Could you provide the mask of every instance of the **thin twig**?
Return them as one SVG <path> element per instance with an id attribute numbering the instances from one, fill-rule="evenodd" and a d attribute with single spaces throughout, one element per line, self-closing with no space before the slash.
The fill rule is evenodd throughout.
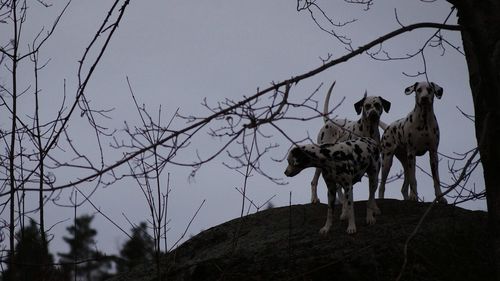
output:
<path id="1" fill-rule="evenodd" d="M 170 247 L 169 252 L 176 247 L 179 242 L 184 238 L 190 226 L 196 217 L 198 213 L 204 204 L 206 200 L 207 199 L 204 199 L 198 208 L 193 216 L 190 220 L 183 233 L 179 239 Z"/>

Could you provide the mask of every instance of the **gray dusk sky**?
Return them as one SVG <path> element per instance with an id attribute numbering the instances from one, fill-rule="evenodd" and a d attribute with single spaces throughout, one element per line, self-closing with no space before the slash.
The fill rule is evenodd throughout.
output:
<path id="1" fill-rule="evenodd" d="M 317 27 L 308 12 L 296 12 L 296 2 L 280 0 L 268 1 L 166 1 L 148 0 L 131 2 L 86 91 L 91 106 L 113 110 L 107 114 L 113 119 L 99 118 L 100 125 L 118 130 L 117 137 L 123 141 L 125 124 L 139 125 L 140 121 L 127 84 L 127 76 L 137 98 L 155 117 L 161 104 L 162 120 L 167 123 L 178 108 L 182 115 L 207 116 L 211 114 L 202 104 L 204 97 L 212 105 L 227 98 L 237 101 L 271 85 L 319 67 L 326 57 L 338 58 L 348 52 L 338 40 Z M 415 74 L 424 70 L 422 56 L 417 56 L 411 60 L 377 61 L 364 54 L 299 83 L 291 89 L 291 99 L 299 103 L 324 83 L 315 97 L 322 107 L 327 88 L 333 80 L 337 81 L 331 102 L 332 106 L 345 97 L 345 101 L 333 114 L 340 117 L 359 119 L 352 105 L 367 91 L 369 95 L 379 95 L 392 102 L 392 109 L 381 117 L 386 124 L 405 116 L 414 107 L 414 97 L 404 95 L 404 89 L 415 82 L 425 80 L 425 76 L 413 77 L 404 74 Z M 243 187 L 243 175 L 224 167 L 232 161 L 224 154 L 201 167 L 194 179 L 189 179 L 191 168 L 166 165 L 161 181 L 165 184 L 169 172 L 171 189 L 168 210 L 169 227 L 168 238 L 170 245 L 178 239 L 201 202 L 207 200 L 187 232 L 192 234 L 240 216 L 242 197 L 235 189 Z M 68 100 L 76 93 L 78 62 L 113 1 L 93 0 L 74 0 L 68 7 L 52 37 L 40 52 L 40 60 L 49 62 L 40 74 L 43 116 L 48 120 L 54 116 L 62 100 L 65 84 Z M 465 56 L 445 43 L 445 52 L 440 48 L 426 48 L 425 59 L 428 78 L 444 88 L 443 99 L 435 100 L 434 107 L 441 131 L 440 152 L 446 155 L 468 151 L 476 146 L 473 123 L 462 116 L 458 108 L 473 115 L 473 108 Z M 400 27 L 395 16 L 405 25 L 420 22 L 443 22 L 451 10 L 450 4 L 443 0 L 428 3 L 411 0 L 376 0 L 367 12 L 364 6 L 331 1 L 316 1 L 335 22 L 358 21 L 336 30 L 352 39 L 355 48 Z M 92 194 L 91 201 L 116 223 L 128 231 L 130 227 L 127 217 L 133 224 L 149 219 L 149 212 L 143 193 L 134 181 L 123 180 L 104 188 L 100 187 Z M 249 178 L 247 196 L 260 205 L 273 196 L 272 203 L 276 206 L 288 205 L 290 191 L 293 204 L 307 204 L 310 199 L 310 181 L 315 170 L 309 169 L 293 178 L 287 179 L 288 185 L 278 185 L 256 173 Z M 21 46 L 25 52 L 33 35 L 50 26 L 63 7 L 62 1 L 52 1 L 52 8 L 43 8 L 35 1 L 29 1 L 29 9 Z M 73 209 L 56 206 L 50 202 L 47 206 L 47 224 L 55 236 L 50 246 L 53 253 L 66 251 L 67 247 L 61 238 L 73 217 Z M 420 49 L 436 30 L 423 29 L 410 32 L 384 43 L 383 47 L 394 56 L 403 56 Z M 72 118 L 69 131 L 74 145 L 92 159 L 99 161 L 92 131 L 78 111 Z M 281 145 L 262 160 L 262 166 L 269 175 L 282 179 L 286 163 L 270 159 L 283 159 L 291 143 L 269 126 L 264 131 L 274 136 L 264 142 Z M 195 161 L 197 152 L 205 158 L 225 144 L 203 130 L 194 136 L 188 149 L 176 156 L 175 161 L 187 163 Z M 99 231 L 97 248 L 108 253 L 116 253 L 126 239 L 125 235 L 97 213 L 93 225 Z M 284 131 L 297 141 L 308 136 L 315 139 L 323 121 L 319 118 L 307 122 L 289 121 L 278 123 Z M 430 202 L 434 198 L 431 178 L 418 170 L 419 196 Z M 105 164 L 112 164 L 122 156 L 110 147 L 111 139 L 103 139 Z M 27 115 L 33 112 L 33 96 L 30 92 L 20 99 L 20 111 Z M 365 179 L 354 187 L 355 200 L 367 200 L 368 183 Z M 400 188 L 402 181 L 397 181 L 387 186 L 386 197 L 401 199 Z M 63 185 L 85 175 L 69 172 L 56 175 L 58 185 Z M 446 184 L 452 183 L 447 159 L 442 158 L 440 165 L 441 180 Z M 26 63 L 22 68 L 21 84 L 27 86 L 33 78 L 32 64 Z M 462 50 L 459 31 L 442 31 L 445 38 Z M 11 121 L 5 110 L 0 110 L 0 128 L 8 128 Z M 460 206 L 471 209 L 485 209 L 485 201 L 473 201 Z M 3 64 L 0 70 L 0 83 L 10 83 L 8 70 Z M 71 189 L 60 193 L 58 203 L 68 205 Z M 479 190 L 483 189 L 482 171 L 477 171 L 473 181 Z M 0 29 L 3 45 L 12 31 L 2 23 Z M 429 172 L 428 155 L 418 158 L 418 165 Z M 77 210 L 79 214 L 96 212 L 87 202 Z M 322 202 L 326 202 L 326 189 L 321 179 L 318 192 Z M 179 129 L 187 126 L 184 120 L 175 119 L 172 128 Z M 34 208 L 37 194 L 28 194 L 27 202 Z M 92 191 L 93 184 L 84 184 L 79 187 L 88 194 Z M 400 171 L 401 167 L 395 160 L 390 174 Z M 448 23 L 455 24 L 457 20 L 454 12 Z M 240 148 L 235 144 L 228 149 L 236 153 Z M 64 153 L 59 149 L 54 156 L 65 158 Z M 8 219 L 8 210 L 1 212 L 2 219 Z M 221 124 L 213 123 L 210 127 L 217 128 Z"/>

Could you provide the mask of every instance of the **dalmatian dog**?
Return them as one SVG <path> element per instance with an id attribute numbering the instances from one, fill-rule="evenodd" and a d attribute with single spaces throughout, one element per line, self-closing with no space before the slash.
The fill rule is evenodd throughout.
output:
<path id="1" fill-rule="evenodd" d="M 415 94 L 415 107 L 407 116 L 392 123 L 385 128 L 381 141 L 382 161 L 382 174 L 379 189 L 379 198 L 384 198 L 385 185 L 392 163 L 394 154 L 402 164 L 404 171 L 404 180 L 401 191 L 405 200 L 418 200 L 417 183 L 415 174 L 416 162 L 416 156 L 423 156 L 428 150 L 435 193 L 441 203 L 447 203 L 447 201 L 442 195 L 440 184 L 438 169 L 438 161 L 439 129 L 437 120 L 434 113 L 433 106 L 434 97 L 441 99 L 444 90 L 434 82 L 418 82 L 404 90 L 406 95 Z M 408 195 L 408 185 L 411 190 Z"/>
<path id="2" fill-rule="evenodd" d="M 323 112 L 324 125 L 319 132 L 317 139 L 317 144 L 333 143 L 350 139 L 357 137 L 369 137 L 376 141 L 377 145 L 380 142 L 379 123 L 383 110 L 387 113 L 390 109 L 391 103 L 379 96 L 367 96 L 366 91 L 363 98 L 353 105 L 358 115 L 361 114 L 360 120 L 354 121 L 346 119 L 328 119 L 330 97 L 334 86 L 336 82 L 334 81 L 328 91 L 325 100 Z M 322 170 L 318 167 L 311 182 L 311 204 L 319 203 L 320 201 L 317 195 L 317 187 L 319 178 Z M 339 195 L 339 199 L 342 203 L 342 192 L 338 189 Z"/>
<path id="3" fill-rule="evenodd" d="M 343 201 L 343 209 L 344 219 L 348 219 L 347 233 L 352 234 L 356 232 L 353 203 L 353 185 L 361 180 L 364 174 L 368 173 L 370 194 L 367 206 L 367 211 L 366 222 L 369 224 L 374 224 L 376 220 L 374 215 L 380 212 L 375 201 L 375 193 L 377 186 L 378 172 L 380 168 L 379 144 L 370 138 L 362 137 L 357 137 L 352 139 L 335 143 L 323 144 L 319 145 L 315 144 L 311 144 L 294 147 L 289 153 L 287 159 L 288 165 L 284 173 L 287 177 L 292 177 L 296 175 L 306 168 L 313 167 L 320 169 L 328 189 L 328 207 L 326 223 L 320 230 L 320 234 L 325 235 L 330 231 L 333 221 L 333 212 L 337 187 L 339 186 L 344 189 L 345 197 Z"/>

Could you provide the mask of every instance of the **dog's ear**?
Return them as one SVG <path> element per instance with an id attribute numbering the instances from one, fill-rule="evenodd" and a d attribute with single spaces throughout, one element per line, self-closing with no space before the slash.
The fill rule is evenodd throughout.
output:
<path id="1" fill-rule="evenodd" d="M 443 88 L 436 84 L 437 83 L 432 82 L 430 83 L 434 91 L 435 96 L 439 99 L 441 99 L 441 98 L 443 94 Z"/>
<path id="2" fill-rule="evenodd" d="M 354 107 L 358 115 L 361 114 L 364 102 L 367 96 L 367 92 L 366 89 L 363 97 L 363 98 L 354 104 Z"/>
<path id="3" fill-rule="evenodd" d="M 389 112 L 391 106 L 391 102 L 390 102 L 379 96 L 380 101 L 381 100 L 384 111 L 387 113 Z"/>
<path id="4" fill-rule="evenodd" d="M 303 151 L 303 148 L 299 147 L 295 147 L 290 151 L 290 155 L 295 159 L 295 161 L 294 165 L 299 165 L 302 163 L 307 162 L 308 156 L 307 158 L 307 154 Z"/>
<path id="5" fill-rule="evenodd" d="M 405 93 L 406 95 L 410 95 L 411 93 L 415 91 L 418 85 L 418 82 L 415 83 L 411 86 L 410 86 L 405 89 Z"/>

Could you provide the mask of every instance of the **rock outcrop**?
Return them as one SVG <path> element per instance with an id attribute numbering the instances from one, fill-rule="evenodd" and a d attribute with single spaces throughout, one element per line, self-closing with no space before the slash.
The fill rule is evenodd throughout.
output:
<path id="1" fill-rule="evenodd" d="M 296 205 L 265 210 L 239 219 L 232 220 L 202 232 L 184 243 L 164 259 L 162 266 L 162 280 L 362 280 L 395 280 L 402 271 L 401 280 L 489 280 L 491 274 L 488 239 L 486 226 L 487 214 L 481 211 L 472 211 L 448 205 L 435 205 L 408 244 L 406 257 L 404 251 L 405 243 L 430 204 L 395 200 L 376 200 L 382 212 L 375 225 L 365 225 L 366 202 L 355 202 L 357 233 L 351 236 L 346 233 L 346 224 L 337 219 L 340 213 L 339 206 L 335 210 L 335 219 L 332 231 L 326 238 L 318 233 L 326 218 L 326 205 Z M 155 266 L 151 264 L 137 269 L 130 273 L 116 277 L 112 280 L 157 280 Z"/>

